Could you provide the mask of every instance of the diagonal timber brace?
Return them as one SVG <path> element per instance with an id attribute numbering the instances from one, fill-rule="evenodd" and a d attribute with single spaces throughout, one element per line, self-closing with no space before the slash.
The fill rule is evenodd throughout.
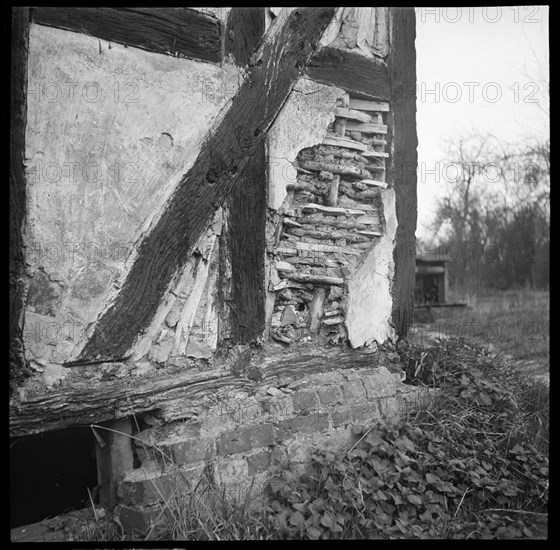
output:
<path id="1" fill-rule="evenodd" d="M 249 160 L 261 142 L 314 52 L 323 33 L 334 15 L 335 8 L 298 8 L 293 10 L 283 10 L 268 31 L 248 68 L 246 79 L 233 99 L 231 105 L 211 131 L 191 169 L 183 176 L 156 224 L 140 243 L 135 260 L 124 283 L 114 301 L 97 322 L 92 335 L 76 361 L 66 365 L 90 363 L 127 357 L 137 337 L 151 323 L 159 304 L 171 282 L 190 255 L 214 212 L 231 192 Z"/>

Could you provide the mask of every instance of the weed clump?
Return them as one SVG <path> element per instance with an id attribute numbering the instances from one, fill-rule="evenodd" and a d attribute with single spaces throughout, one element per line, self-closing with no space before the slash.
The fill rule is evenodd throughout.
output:
<path id="1" fill-rule="evenodd" d="M 284 538 L 535 538 L 542 535 L 548 502 L 548 386 L 527 379 L 481 347 L 460 338 L 434 342 L 429 348 L 410 345 L 401 346 L 400 353 L 410 382 L 440 388 L 434 401 L 398 425 L 354 429 L 361 437 L 359 444 L 347 453 L 316 452 L 305 475 L 297 479 L 289 469 L 278 469 L 271 485 L 270 509 L 278 535 Z"/>

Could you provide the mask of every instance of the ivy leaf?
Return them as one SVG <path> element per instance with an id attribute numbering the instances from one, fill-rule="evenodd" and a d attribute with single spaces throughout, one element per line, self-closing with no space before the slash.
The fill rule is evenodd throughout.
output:
<path id="1" fill-rule="evenodd" d="M 275 477 L 270 480 L 270 487 L 273 493 L 278 493 L 285 485 L 285 481 L 280 478 L 276 477 Z"/>
<path id="2" fill-rule="evenodd" d="M 319 539 L 323 531 L 319 528 L 314 526 L 308 526 L 307 529 L 307 533 L 311 539 L 315 539 L 313 540 Z"/>
<path id="3" fill-rule="evenodd" d="M 408 501 L 416 506 L 421 506 L 422 504 L 422 500 L 419 496 L 412 494 L 407 496 Z"/>
<path id="4" fill-rule="evenodd" d="M 402 440 L 406 449 L 409 451 L 413 452 L 417 449 L 416 448 L 412 440 L 410 440 L 407 436 L 403 436 Z"/>
<path id="5" fill-rule="evenodd" d="M 295 511 L 291 516 L 289 520 L 290 524 L 296 527 L 301 527 L 304 523 L 304 517 L 302 513 L 298 511 Z"/>
<path id="6" fill-rule="evenodd" d="M 427 473 L 425 477 L 426 477 L 426 482 L 435 484 L 442 480 L 436 475 L 431 473 Z"/>
<path id="7" fill-rule="evenodd" d="M 366 440 L 372 447 L 376 447 L 382 444 L 383 440 L 380 433 L 377 431 L 372 431 L 367 435 Z"/>
<path id="8" fill-rule="evenodd" d="M 332 530 L 335 524 L 335 522 L 334 518 L 329 512 L 325 512 L 325 513 L 321 519 L 320 524 Z"/>
<path id="9" fill-rule="evenodd" d="M 488 394 L 481 392 L 479 394 L 480 399 L 484 405 L 489 406 L 491 406 L 493 402 L 491 397 Z"/>

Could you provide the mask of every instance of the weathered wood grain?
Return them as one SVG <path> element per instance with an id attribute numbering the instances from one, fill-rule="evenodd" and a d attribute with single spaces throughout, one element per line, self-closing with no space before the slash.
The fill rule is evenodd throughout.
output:
<path id="1" fill-rule="evenodd" d="M 403 338 L 412 322 L 413 310 L 413 296 L 415 277 L 415 234 L 417 218 L 417 155 L 416 104 L 415 87 L 416 89 L 415 13 L 413 8 L 391 8 L 390 13 L 391 36 L 392 40 L 388 60 L 391 76 L 391 105 L 392 111 L 389 116 L 393 123 L 387 125 L 392 129 L 392 162 L 387 174 L 395 189 L 396 213 L 397 218 L 396 245 L 394 252 L 395 269 L 393 299 L 393 321 L 398 335 Z"/>
<path id="2" fill-rule="evenodd" d="M 103 447 L 97 438 L 95 448 L 97 471 L 97 477 L 99 489 L 99 504 L 107 508 L 115 505 L 118 500 L 117 489 L 119 477 L 126 471 L 133 469 L 133 452 L 130 437 L 132 433 L 132 424 L 130 416 L 122 419 L 113 420 L 105 426 L 109 429 L 96 436 L 103 441 Z"/>
<path id="3" fill-rule="evenodd" d="M 46 392 L 42 391 L 35 393 L 27 392 L 10 406 L 10 436 L 14 437 L 80 425 L 89 425 L 154 411 L 166 422 L 197 415 L 208 398 L 214 402 L 217 394 L 222 391 L 241 389 L 253 391 L 262 385 L 273 384 L 279 379 L 284 383 L 301 378 L 303 372 L 307 375 L 351 368 L 385 366 L 390 369 L 394 368 L 383 353 L 372 354 L 357 350 L 345 351 L 335 348 L 325 348 L 306 344 L 288 350 L 272 346 L 266 347 L 250 362 L 261 375 L 250 378 L 237 376 L 223 366 L 204 371 L 173 367 L 152 370 L 149 374 L 134 375 L 135 365 L 122 363 L 104 364 L 108 371 L 106 375 L 93 378 L 87 375 L 89 367 L 78 367 L 58 386 Z M 124 371 L 128 369 L 128 374 L 110 375 L 111 369 Z"/>
<path id="4" fill-rule="evenodd" d="M 335 175 L 330 185 L 326 202 L 328 206 L 336 207 L 338 202 L 338 192 L 340 181 L 340 175 Z"/>
<path id="5" fill-rule="evenodd" d="M 335 146 L 344 147 L 360 151 L 367 151 L 367 146 L 360 142 L 341 136 L 326 136 L 323 141 L 323 145 L 328 145 Z"/>
<path id="6" fill-rule="evenodd" d="M 368 174 L 364 169 L 360 169 L 358 166 L 346 165 L 342 165 L 333 163 L 304 160 L 299 160 L 299 167 L 308 170 L 317 172 L 326 171 L 336 174 L 359 178 L 367 178 Z"/>
<path id="7" fill-rule="evenodd" d="M 309 326 L 310 332 L 315 334 L 319 332 L 321 321 L 323 314 L 324 304 L 326 297 L 328 291 L 324 288 L 320 287 L 315 289 L 312 300 L 310 304 L 309 317 Z"/>
<path id="8" fill-rule="evenodd" d="M 231 291 L 222 311 L 230 319 L 226 320 L 221 315 L 220 322 L 227 323 L 229 329 L 226 334 L 222 333 L 222 338 L 227 337 L 231 344 L 250 343 L 259 339 L 264 330 L 265 278 L 264 274 L 266 245 L 265 233 L 266 219 L 266 162 L 264 141 L 257 149 L 242 174 L 227 203 L 228 217 L 227 229 L 223 236 L 223 245 L 220 250 L 221 254 L 228 254 L 231 267 L 231 278 L 230 282 L 222 280 L 222 284 L 231 284 Z"/>
<path id="9" fill-rule="evenodd" d="M 335 277 L 302 273 L 291 273 L 286 277 L 292 280 L 301 283 L 314 283 L 330 285 L 336 285 L 341 286 L 345 284 L 344 279 L 339 277 Z"/>
<path id="10" fill-rule="evenodd" d="M 220 340 L 234 344 L 249 343 L 258 339 L 264 332 L 265 288 L 264 266 L 266 249 L 265 233 L 266 221 L 266 154 L 263 140 L 258 146 L 233 189 L 225 207 L 227 221 L 222 236 L 220 250 L 220 286 L 221 292 L 219 309 L 220 313 Z M 241 66 L 246 65 L 259 45 L 265 30 L 265 8 L 233 8 L 228 19 L 225 40 L 225 58 Z"/>
<path id="11" fill-rule="evenodd" d="M 189 401 L 193 401 L 202 392 L 214 392 L 224 387 L 242 387 L 251 381 L 243 381 L 222 368 L 196 373 L 191 370 L 182 368 L 170 368 L 154 371 L 150 375 L 138 376 L 133 375 L 133 367 L 129 366 L 127 374 L 117 378 L 110 375 L 96 379 L 86 376 L 81 372 L 66 378 L 56 389 L 27 396 L 12 405 L 10 412 L 10 436 L 16 436 L 63 428 L 75 425 L 87 425 L 116 419 L 152 410 L 167 408 L 169 419 L 175 414 L 186 416 L 189 410 Z M 123 364 L 113 363 L 116 369 Z M 82 369 L 92 367 L 76 367 Z"/>
<path id="12" fill-rule="evenodd" d="M 10 106 L 10 188 L 9 227 L 9 360 L 10 380 L 17 382 L 26 375 L 22 329 L 23 319 L 23 300 L 24 284 L 22 279 L 24 267 L 23 226 L 26 214 L 25 141 L 25 129 L 27 117 L 27 67 L 29 32 L 29 8 L 13 7 L 11 26 L 11 83 Z"/>
<path id="13" fill-rule="evenodd" d="M 264 34 L 265 30 L 265 8 L 261 7 L 251 7 L 247 8 L 237 7 L 233 7 L 228 18 L 224 40 L 224 61 L 229 60 L 240 66 L 244 66 L 248 64 L 251 56 L 257 49 Z"/>
<path id="14" fill-rule="evenodd" d="M 357 110 L 345 108 L 335 108 L 334 113 L 336 117 L 340 117 L 345 119 L 356 120 L 362 122 L 371 122 L 372 118 L 367 114 Z"/>
<path id="15" fill-rule="evenodd" d="M 284 255 L 297 254 L 301 251 L 314 254 L 318 252 L 321 253 L 346 254 L 359 256 L 361 253 L 350 247 L 345 247 L 333 245 L 328 245 L 312 243 L 299 242 L 294 244 L 295 248 L 279 247 L 275 249 L 275 253 Z"/>
<path id="16" fill-rule="evenodd" d="M 389 112 L 390 108 L 388 103 L 384 102 L 376 102 L 358 99 L 354 98 L 350 98 L 349 105 L 351 109 L 359 109 L 363 111 L 368 111 Z"/>
<path id="17" fill-rule="evenodd" d="M 221 61 L 221 25 L 218 19 L 212 15 L 187 8 L 103 8 L 82 7 L 78 8 L 60 7 L 34 7 L 32 11 L 33 22 L 40 24 L 82 33 L 113 42 L 135 47 L 149 51 L 179 57 L 185 57 L 218 63 Z"/>
<path id="18" fill-rule="evenodd" d="M 313 53 L 322 34 L 333 16 L 334 8 L 299 8 L 294 10 L 283 10 L 274 21 L 247 71 L 246 78 L 233 99 L 230 107 L 219 119 L 216 126 L 209 133 L 193 166 L 181 180 L 155 225 L 139 244 L 135 261 L 114 301 L 95 326 L 93 334 L 77 360 L 86 363 L 102 359 L 114 360 L 128 355 L 136 337 L 151 322 L 170 283 L 192 252 L 193 248 L 217 207 L 223 203 L 258 147 Z"/>
<path id="19" fill-rule="evenodd" d="M 175 335 L 175 348 L 179 353 L 184 354 L 187 346 L 191 331 L 195 318 L 208 278 L 210 267 L 210 263 L 217 240 L 217 236 L 214 235 L 207 243 L 208 249 L 206 256 L 207 261 L 200 257 L 195 269 L 194 280 L 188 296 L 182 308 L 180 319 L 177 324 Z"/>
<path id="20" fill-rule="evenodd" d="M 347 129 L 351 131 L 357 131 L 368 134 L 387 134 L 387 126 L 382 124 L 372 123 L 363 123 L 351 121 L 348 121 L 347 125 Z"/>
<path id="21" fill-rule="evenodd" d="M 388 100 L 390 95 L 389 75 L 387 65 L 381 60 L 370 58 L 354 53 L 329 47 L 325 47 L 318 51 L 313 57 L 305 70 L 308 77 L 318 82 L 339 87 L 351 93 L 356 97 L 364 97 L 365 99 Z"/>

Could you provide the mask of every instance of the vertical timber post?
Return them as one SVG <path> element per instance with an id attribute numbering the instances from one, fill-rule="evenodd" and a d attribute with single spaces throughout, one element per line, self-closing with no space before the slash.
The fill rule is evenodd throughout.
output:
<path id="1" fill-rule="evenodd" d="M 394 183 L 397 222 L 396 245 L 394 252 L 395 269 L 393 293 L 393 320 L 398 337 L 405 337 L 413 317 L 415 273 L 415 234 L 417 219 L 417 143 L 416 120 L 416 90 L 415 13 L 413 8 L 396 8 L 390 8 L 390 49 L 388 59 L 390 75 L 390 91 L 392 115 L 392 145 L 393 161 L 390 170 L 390 176 Z"/>
<path id="2" fill-rule="evenodd" d="M 25 141 L 25 131 L 27 116 L 27 66 L 30 12 L 28 7 L 13 7 L 11 27 L 11 83 L 10 106 L 10 196 L 9 219 L 9 296 L 9 360 L 10 380 L 15 381 L 23 376 L 26 371 L 23 342 L 23 310 L 24 286 L 22 278 L 24 269 L 23 228 L 26 212 Z"/>
<path id="3" fill-rule="evenodd" d="M 133 469 L 133 455 L 131 435 L 132 431 L 132 425 L 130 417 L 111 421 L 106 424 L 107 430 L 97 430 L 95 447 L 96 455 L 99 496 L 99 504 L 106 507 L 113 506 L 117 501 L 117 488 L 119 477 L 126 471 Z"/>
<path id="4" fill-rule="evenodd" d="M 224 209 L 224 223 L 220 245 L 220 322 L 219 337 L 221 342 L 227 341 L 231 344 L 248 344 L 258 339 L 264 331 L 265 305 L 264 271 L 266 208 L 266 161 L 265 140 L 262 140 L 240 177 L 229 198 Z M 233 8 L 227 22 L 224 41 L 224 54 L 240 66 L 247 65 L 251 56 L 258 46 L 265 31 L 265 8 Z"/>

